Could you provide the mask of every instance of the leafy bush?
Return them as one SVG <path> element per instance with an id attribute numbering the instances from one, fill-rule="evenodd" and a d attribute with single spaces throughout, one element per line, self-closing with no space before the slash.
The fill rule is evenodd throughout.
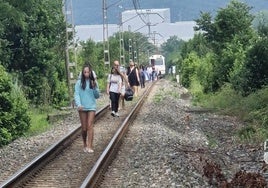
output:
<path id="1" fill-rule="evenodd" d="M 246 79 L 246 82 L 244 86 L 243 84 L 244 93 L 246 94 L 250 94 L 250 93 L 262 88 L 266 85 L 268 84 L 268 46 L 268 38 L 264 38 L 256 43 L 248 52 L 248 55 L 247 60 L 245 63 L 245 69 L 248 71 L 243 71 L 246 73 L 242 75 L 242 76 L 245 81 Z"/>
<path id="2" fill-rule="evenodd" d="M 21 89 L 18 85 L 12 83 L 8 75 L 0 64 L 0 146 L 6 145 L 13 140 L 24 134 L 28 129 L 30 125 L 30 119 L 28 113 L 27 114 L 28 105 L 27 101 Z"/>
<path id="3" fill-rule="evenodd" d="M 218 109 L 222 112 L 226 114 L 233 114 L 235 113 L 237 115 L 242 112 L 241 111 L 240 106 L 241 108 L 241 100 L 243 99 L 241 95 L 239 95 L 236 91 L 231 88 L 230 84 L 225 84 L 219 91 L 212 94 L 203 94 L 199 93 L 199 96 L 202 95 L 202 97 L 199 101 L 200 105 L 204 106 L 205 107 Z"/>
<path id="4" fill-rule="evenodd" d="M 249 115 L 247 116 L 246 120 L 252 122 L 256 122 L 256 124 L 260 125 L 260 127 L 265 129 L 268 130 L 268 87 L 265 87 L 265 88 L 253 93 L 247 97 L 243 99 L 244 109 L 247 111 Z"/>

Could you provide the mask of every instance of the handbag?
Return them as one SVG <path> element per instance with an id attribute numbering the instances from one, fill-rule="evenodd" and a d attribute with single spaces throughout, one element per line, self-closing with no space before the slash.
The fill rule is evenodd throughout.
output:
<path id="1" fill-rule="evenodd" d="M 124 98 L 126 101 L 132 101 L 133 99 L 134 92 L 129 86 L 127 89 L 126 87 Z"/>

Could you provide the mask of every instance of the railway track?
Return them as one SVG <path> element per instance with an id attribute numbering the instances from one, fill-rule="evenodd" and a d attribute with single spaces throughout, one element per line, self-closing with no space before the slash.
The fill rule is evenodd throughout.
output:
<path id="1" fill-rule="evenodd" d="M 108 166 L 116 154 L 122 140 L 128 129 L 128 127 L 136 117 L 136 115 L 153 86 L 153 84 L 148 85 L 147 89 L 143 91 L 140 97 L 128 103 L 125 110 L 122 113 L 120 117 L 113 117 L 110 115 L 109 104 L 98 111 L 97 110 L 94 126 L 94 153 L 84 153 L 83 148 L 80 127 L 73 130 L 65 137 L 53 145 L 20 170 L 1 185 L 2 188 L 15 187 L 93 187 L 98 184 L 102 176 L 102 174 Z"/>

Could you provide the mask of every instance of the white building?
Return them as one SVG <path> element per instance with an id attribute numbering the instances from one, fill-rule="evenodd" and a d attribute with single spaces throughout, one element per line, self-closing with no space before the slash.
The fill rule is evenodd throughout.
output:
<path id="1" fill-rule="evenodd" d="M 127 31 L 138 32 L 142 33 L 145 35 L 149 36 L 156 45 L 160 45 L 172 36 L 177 36 L 178 38 L 186 41 L 190 39 L 194 36 L 194 31 L 193 27 L 196 25 L 194 21 L 187 21 L 172 23 L 170 21 L 170 8 L 164 9 L 152 9 L 144 10 L 146 9 L 136 10 L 129 10 L 122 12 L 122 27 L 123 31 Z M 76 37 L 77 41 L 85 41 L 91 39 L 97 42 L 103 41 L 103 25 L 75 25 Z M 119 25 L 113 24 L 108 24 L 108 36 L 112 36 L 115 33 L 119 31 Z"/>

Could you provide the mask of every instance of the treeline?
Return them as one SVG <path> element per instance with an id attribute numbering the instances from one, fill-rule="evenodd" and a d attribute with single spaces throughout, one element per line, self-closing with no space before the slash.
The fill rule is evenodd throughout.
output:
<path id="1" fill-rule="evenodd" d="M 195 20 L 197 24 L 195 28 L 196 33 L 193 39 L 186 42 L 180 41 L 175 37 L 170 39 L 163 45 L 163 49 L 172 53 L 165 54 L 169 57 L 169 65 L 177 65 L 177 71 L 180 75 L 182 85 L 190 89 L 194 96 L 194 100 L 204 104 L 206 99 L 212 105 L 214 100 L 219 100 L 215 96 L 221 97 L 216 107 L 222 107 L 230 110 L 229 114 L 231 114 L 236 110 L 238 115 L 245 116 L 244 120 L 248 121 L 251 126 L 249 134 L 258 132 L 257 130 L 261 128 L 265 136 L 267 136 L 268 130 L 268 66 L 268 13 L 262 12 L 255 16 L 250 13 L 251 8 L 245 4 L 238 1 L 233 0 L 224 8 L 219 9 L 214 19 L 210 13 L 202 12 L 199 19 Z"/>
<path id="2" fill-rule="evenodd" d="M 64 15 L 62 11 L 62 0 L 56 0 L 52 1 L 46 0 L 39 1 L 31 0 L 24 1 L 6 0 L 0 0 L 0 73 L 0 146 L 8 143 L 24 134 L 29 128 L 31 124 L 31 119 L 29 113 L 29 108 L 38 106 L 47 105 L 59 106 L 65 104 L 68 98 L 68 90 L 66 82 L 65 63 L 65 53 L 66 39 Z"/>

